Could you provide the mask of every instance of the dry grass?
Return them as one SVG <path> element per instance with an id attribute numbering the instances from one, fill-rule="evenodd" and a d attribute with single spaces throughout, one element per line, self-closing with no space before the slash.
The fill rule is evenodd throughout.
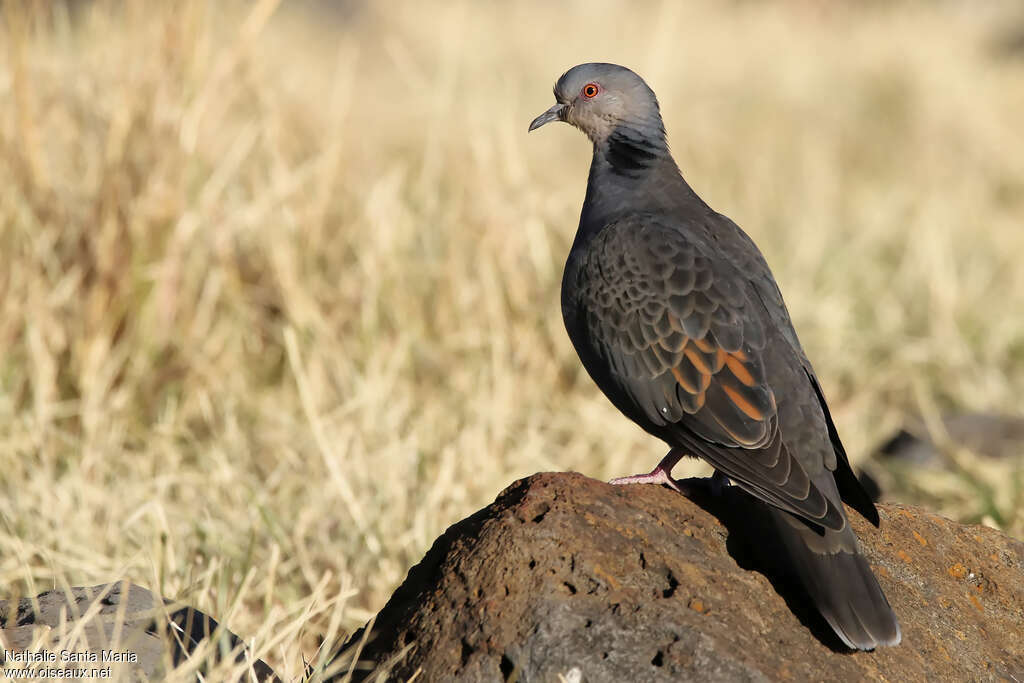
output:
<path id="1" fill-rule="evenodd" d="M 0 43 L 0 596 L 129 578 L 224 618 L 285 676 L 295 677 L 323 639 L 357 626 L 375 612 L 436 535 L 522 475 L 557 468 L 605 478 L 650 467 L 663 448 L 618 415 L 584 376 L 565 336 L 557 303 L 560 274 L 584 190 L 589 149 L 580 134 L 554 126 L 526 136 L 526 123 L 550 104 L 550 85 L 568 65 L 594 59 L 623 62 L 645 75 L 659 93 L 676 157 L 698 192 L 749 231 L 772 264 L 855 461 L 911 414 L 961 410 L 1015 411 L 1024 392 L 1024 125 L 1024 60 L 991 49 L 1009 21 L 999 5 L 785 3 L 452 3 L 360 4 L 325 14 L 268 0 L 237 6 L 200 1 L 173 3 L 95 2 L 72 17 L 44 2 L 4 2 Z M 1021 536 L 1020 459 L 1006 471 L 969 460 L 978 487 L 956 474 L 939 511 L 968 520 L 982 516 Z"/>

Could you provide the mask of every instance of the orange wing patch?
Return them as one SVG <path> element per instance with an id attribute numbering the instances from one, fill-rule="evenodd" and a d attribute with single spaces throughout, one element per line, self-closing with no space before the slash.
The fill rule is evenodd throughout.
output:
<path id="1" fill-rule="evenodd" d="M 732 402 L 746 415 L 754 420 L 761 421 L 765 418 L 765 414 L 744 397 L 737 391 L 727 385 L 722 384 L 722 389 Z"/>
<path id="2" fill-rule="evenodd" d="M 724 361 L 734 376 L 747 387 L 752 387 L 757 383 L 749 370 L 743 365 L 743 360 L 746 360 L 746 355 L 741 350 L 733 354 L 726 354 L 722 352 L 725 356 Z M 743 358 L 738 357 L 742 354 Z"/>
<path id="3" fill-rule="evenodd" d="M 686 412 L 697 412 L 706 405 L 706 394 L 714 379 L 724 395 L 743 416 L 761 423 L 773 415 L 776 408 L 773 394 L 764 387 L 760 369 L 752 363 L 749 354 L 740 349 L 730 354 L 716 345 L 713 336 L 699 339 L 684 338 L 682 352 L 683 356 L 679 364 L 669 369 L 679 386 L 695 399 Z M 717 374 L 724 368 L 728 368 L 730 374 L 724 375 Z"/>
<path id="4" fill-rule="evenodd" d="M 690 345 L 687 346 L 684 350 L 684 354 L 694 367 L 703 374 L 707 375 L 711 375 L 713 372 L 706 362 L 704 356 L 696 350 Z"/>
<path id="5" fill-rule="evenodd" d="M 705 353 L 712 353 L 717 349 L 712 344 L 705 339 L 694 339 L 693 342 L 699 349 Z"/>
<path id="6" fill-rule="evenodd" d="M 671 371 L 677 381 L 688 393 L 693 394 L 704 393 L 700 391 L 685 378 L 678 367 L 672 367 Z"/>

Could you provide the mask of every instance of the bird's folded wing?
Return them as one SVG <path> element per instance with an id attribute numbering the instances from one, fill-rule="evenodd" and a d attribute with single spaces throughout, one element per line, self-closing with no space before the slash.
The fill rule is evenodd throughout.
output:
<path id="1" fill-rule="evenodd" d="M 709 258 L 708 249 L 651 217 L 639 216 L 607 226 L 595 239 L 585 258 L 579 294 L 594 349 L 608 364 L 612 380 L 656 426 L 669 428 L 695 455 L 703 458 L 755 496 L 824 527 L 840 529 L 846 524 L 837 505 L 815 486 L 799 461 L 788 452 L 779 432 L 776 398 L 767 380 L 762 355 L 766 343 L 763 324 L 748 299 L 741 275 L 721 260 Z"/>

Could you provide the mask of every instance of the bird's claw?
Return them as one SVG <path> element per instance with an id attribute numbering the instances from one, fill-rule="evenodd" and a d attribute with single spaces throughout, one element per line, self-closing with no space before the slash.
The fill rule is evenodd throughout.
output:
<path id="1" fill-rule="evenodd" d="M 675 480 L 674 481 L 666 470 L 659 466 L 647 474 L 638 474 L 630 476 L 617 478 L 610 480 L 608 484 L 615 485 L 646 484 L 662 484 L 682 494 L 683 492 Z"/>

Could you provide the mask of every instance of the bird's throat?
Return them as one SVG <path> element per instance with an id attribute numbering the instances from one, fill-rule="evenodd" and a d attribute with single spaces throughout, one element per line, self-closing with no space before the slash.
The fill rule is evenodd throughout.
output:
<path id="1" fill-rule="evenodd" d="M 603 140 L 595 144 L 594 151 L 580 223 L 573 249 L 583 248 L 596 233 L 597 229 L 635 211 L 639 199 L 647 213 L 698 211 L 702 213 L 710 210 L 685 181 L 670 153 L 661 128 L 644 130 L 619 126 Z"/>
<path id="2" fill-rule="evenodd" d="M 669 153 L 663 130 L 659 127 L 655 130 L 644 130 L 643 128 L 622 124 L 613 129 L 605 140 L 596 146 L 595 153 L 601 155 L 613 172 L 624 177 L 637 178 L 647 173 L 669 157 Z"/>

